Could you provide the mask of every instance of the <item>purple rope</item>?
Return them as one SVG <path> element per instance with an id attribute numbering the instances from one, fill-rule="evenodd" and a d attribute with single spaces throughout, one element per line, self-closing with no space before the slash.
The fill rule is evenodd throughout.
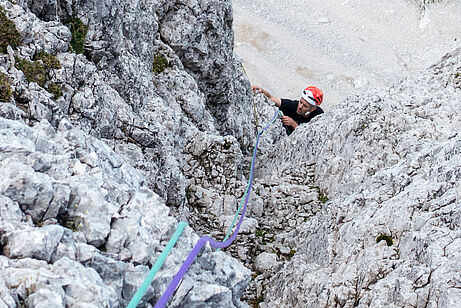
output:
<path id="1" fill-rule="evenodd" d="M 245 202 L 239 222 L 232 236 L 227 240 L 223 242 L 217 241 L 209 237 L 205 236 L 201 237 L 196 244 L 193 249 L 190 253 L 160 299 L 157 303 L 154 308 L 163 308 L 167 303 L 177 287 L 183 277 L 195 259 L 198 254 L 208 241 L 212 248 L 224 248 L 230 245 L 236 238 L 244 218 L 250 193 L 251 189 L 254 170 L 254 164 L 256 156 L 257 149 L 259 142 L 260 136 L 274 121 L 279 113 L 278 109 L 270 122 L 258 133 L 256 143 L 254 148 L 252 160 L 250 173 L 248 193 L 246 195 Z"/>

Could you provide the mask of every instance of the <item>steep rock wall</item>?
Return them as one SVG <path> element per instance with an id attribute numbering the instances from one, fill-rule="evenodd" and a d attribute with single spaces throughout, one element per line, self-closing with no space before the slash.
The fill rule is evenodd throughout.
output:
<path id="1" fill-rule="evenodd" d="M 1 213 L 0 226 L 1 262 L 0 305 L 38 307 L 92 305 L 103 307 L 125 307 L 173 233 L 177 221 L 169 215 L 170 209 L 188 216 L 186 193 L 189 182 L 183 172 L 186 145 L 203 136 L 212 139 L 225 138 L 239 159 L 254 137 L 249 132 L 253 121 L 233 114 L 249 113 L 248 84 L 232 52 L 231 10 L 229 2 L 213 1 L 206 3 L 159 1 L 17 1 L 1 0 L 0 4 L 21 34 L 21 45 L 0 56 L 0 71 L 7 76 L 13 94 L 10 100 L 0 105 L 2 135 L 1 164 Z M 240 297 L 249 280 L 249 271 L 238 262 L 222 253 L 212 253 L 207 247 L 193 266 L 170 304 L 174 306 L 214 305 L 241 306 Z M 198 238 L 191 228 L 187 228 L 142 302 L 145 307 L 155 303 Z M 199 50 L 186 40 L 187 24 L 176 25 L 167 17 L 184 12 L 194 14 L 195 24 L 210 28 L 200 46 L 208 46 L 206 56 L 201 52 L 199 68 L 187 64 Z M 17 67 L 20 61 L 37 61 L 37 55 L 43 51 L 56 56 L 60 64 L 49 71 L 45 84 L 30 81 L 27 73 Z M 65 24 L 68 17 L 79 18 L 88 28 L 82 55 L 70 51 L 73 35 Z M 184 44 L 175 51 L 159 33 L 169 34 L 168 26 Z M 156 56 L 168 63 L 162 71 L 155 67 Z M 55 96 L 49 92 L 52 83 L 57 85 L 63 94 Z M 210 17 L 207 7 L 219 9 Z M 188 49 L 187 56 L 179 51 Z"/>
<path id="2" fill-rule="evenodd" d="M 459 273 L 460 269 L 461 165 L 461 142 L 459 131 L 461 124 L 461 50 L 458 49 L 427 70 L 396 83 L 388 90 L 370 90 L 358 96 L 350 97 L 326 114 L 314 120 L 310 127 L 301 127 L 291 136 L 281 141 L 276 150 L 267 154 L 261 177 L 278 177 L 289 172 L 304 175 L 307 163 L 315 163 L 316 182 L 330 199 L 319 212 L 291 233 L 285 242 L 297 251 L 272 280 L 265 294 L 265 307 L 291 307 L 298 306 L 321 307 L 404 307 L 455 307 L 461 300 Z"/>
<path id="3" fill-rule="evenodd" d="M 176 215 L 180 211 L 203 232 L 223 232 L 244 188 L 245 152 L 252 143 L 254 129 L 248 84 L 231 50 L 232 40 L 230 3 L 219 1 L 129 1 L 18 1 L 18 5 L 0 0 L 9 18 L 14 21 L 22 37 L 21 46 L 0 57 L 0 70 L 10 81 L 14 98 L 0 105 L 1 152 L 0 217 L 0 303 L 13 307 L 24 305 L 35 307 L 94 305 L 105 307 L 125 306 L 172 234 L 177 221 L 168 215 L 171 208 Z M 388 90 L 373 90 L 349 99 L 285 139 L 280 126 L 263 135 L 252 207 L 244 229 L 245 244 L 254 243 L 257 231 L 268 233 L 264 240 L 275 241 L 256 248 L 243 245 L 230 251 L 250 265 L 252 253 L 260 253 L 254 266 L 260 271 L 259 279 L 274 278 L 255 290 L 263 293 L 266 306 L 384 306 L 450 306 L 459 301 L 459 200 L 460 54 L 458 50 L 426 72 L 395 84 Z M 249 279 L 249 271 L 234 259 L 206 248 L 189 272 L 171 302 L 171 307 L 218 306 L 245 306 L 239 300 Z M 62 67 L 52 70 L 50 80 L 62 87 L 63 96 L 56 98 L 37 83 L 27 81 L 24 73 L 15 67 L 16 57 L 32 60 L 41 50 L 57 55 Z M 148 307 L 157 300 L 198 236 L 188 227 L 141 304 Z M 72 34 L 63 23 L 68 16 L 79 17 L 89 28 L 82 56 L 69 51 Z M 152 72 L 156 56 L 164 56 L 168 64 L 164 71 Z M 256 103 L 266 123 L 273 110 L 258 99 Z M 375 242 L 380 235 L 388 235 L 393 243 Z M 316 190 L 328 195 L 331 201 L 319 200 Z M 208 219 L 218 231 L 201 224 Z M 310 187 L 314 172 L 318 187 Z M 273 257 L 276 250 L 283 258 Z"/>
<path id="4" fill-rule="evenodd" d="M 181 170 L 181 150 L 195 132 L 204 131 L 212 133 L 232 134 L 238 140 L 244 151 L 251 145 L 254 137 L 248 133 L 253 127 L 251 119 L 235 115 L 249 114 L 249 84 L 232 52 L 233 38 L 231 28 L 232 15 L 230 2 L 210 1 L 205 3 L 160 1 L 147 3 L 143 1 L 128 2 L 118 1 L 18 1 L 22 6 L 30 9 L 36 16 L 30 13 L 25 20 L 18 16 L 22 35 L 30 45 L 21 47 L 21 55 L 31 59 L 37 51 L 42 50 L 54 54 L 66 52 L 70 42 L 70 34 L 62 24 L 71 16 L 79 18 L 89 27 L 85 42 L 85 57 L 62 54 L 64 76 L 58 75 L 55 80 L 64 86 L 64 95 L 58 104 L 62 113 L 72 115 L 73 122 L 92 135 L 107 139 L 128 156 L 131 151 L 122 140 L 128 140 L 144 153 L 145 159 L 136 158 L 137 167 L 145 172 L 148 184 L 171 205 L 179 206 L 184 204 L 186 181 Z M 38 36 L 52 26 L 59 27 L 62 34 L 56 38 L 48 36 L 49 41 L 42 42 L 31 36 L 28 29 L 33 29 Z M 165 73 L 152 72 L 155 57 L 163 57 L 168 64 Z M 200 30 L 203 41 L 197 41 L 194 33 Z M 19 15 L 18 6 L 12 7 L 15 15 Z M 48 22 L 43 22 L 37 16 Z"/>

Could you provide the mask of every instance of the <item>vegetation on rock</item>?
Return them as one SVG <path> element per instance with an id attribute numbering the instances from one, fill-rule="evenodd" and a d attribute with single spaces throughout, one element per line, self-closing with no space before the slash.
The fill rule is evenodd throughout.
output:
<path id="1" fill-rule="evenodd" d="M 13 48 L 17 47 L 20 43 L 21 39 L 20 34 L 15 25 L 12 21 L 8 19 L 3 8 L 0 5 L 0 34 L 1 32 L 0 41 L 0 53 L 6 54 L 7 50 L 7 46 L 9 45 Z"/>
<path id="2" fill-rule="evenodd" d="M 46 70 L 53 69 L 59 69 L 61 68 L 61 64 L 55 55 L 52 55 L 47 53 L 43 51 L 41 51 L 37 53 L 34 58 L 35 61 L 42 61 L 43 65 L 44 65 Z"/>
<path id="3" fill-rule="evenodd" d="M 154 56 L 153 65 L 152 71 L 157 74 L 162 73 L 169 65 L 169 63 L 166 57 L 162 54 L 158 54 Z"/>
<path id="4" fill-rule="evenodd" d="M 47 91 L 52 94 L 54 95 L 54 99 L 57 99 L 63 95 L 62 90 L 60 86 L 55 83 L 50 83 L 48 86 Z"/>
<path id="5" fill-rule="evenodd" d="M 391 236 L 384 234 L 379 235 L 376 239 L 376 243 L 378 243 L 383 240 L 386 241 L 387 246 L 392 246 L 393 244 L 393 240 Z"/>
<path id="6" fill-rule="evenodd" d="M 44 87 L 47 80 L 45 67 L 42 61 L 37 61 L 32 62 L 15 56 L 15 67 L 23 72 L 27 81 L 30 82 L 35 82 L 42 87 Z"/>
<path id="7" fill-rule="evenodd" d="M 35 82 L 42 87 L 46 89 L 49 93 L 53 94 L 55 99 L 62 96 L 62 91 L 60 86 L 54 83 L 46 84 L 51 79 L 50 74 L 53 69 L 60 69 L 61 65 L 59 61 L 56 56 L 47 53 L 43 51 L 41 51 L 34 56 L 34 61 L 29 61 L 15 56 L 15 67 L 23 72 L 27 81 L 30 82 Z"/>
<path id="8" fill-rule="evenodd" d="M 83 54 L 84 52 L 84 44 L 86 35 L 88 31 L 88 26 L 84 24 L 81 20 L 75 17 L 70 17 L 63 21 L 64 25 L 65 24 L 69 27 L 72 35 L 71 42 L 71 51 L 72 51 L 78 54 Z"/>
<path id="9" fill-rule="evenodd" d="M 0 72 L 0 102 L 6 102 L 10 100 L 11 96 L 11 89 L 7 76 L 3 73 Z"/>
<path id="10" fill-rule="evenodd" d="M 326 203 L 329 199 L 327 195 L 320 191 L 319 194 L 318 198 L 322 203 Z"/>

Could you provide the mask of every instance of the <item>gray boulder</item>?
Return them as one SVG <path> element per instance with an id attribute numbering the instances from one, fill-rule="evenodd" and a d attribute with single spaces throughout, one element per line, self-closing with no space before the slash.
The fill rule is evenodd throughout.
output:
<path id="1" fill-rule="evenodd" d="M 57 246 L 63 235 L 63 228 L 55 225 L 49 225 L 41 228 L 27 229 L 11 233 L 8 237 L 6 246 L 5 246 L 3 251 L 4 255 L 10 258 L 32 258 L 49 262 L 53 253 L 57 250 Z"/>

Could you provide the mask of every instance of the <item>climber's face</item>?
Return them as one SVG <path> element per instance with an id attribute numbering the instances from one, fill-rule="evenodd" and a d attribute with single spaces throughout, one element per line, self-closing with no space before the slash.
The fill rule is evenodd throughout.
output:
<path id="1" fill-rule="evenodd" d="M 302 116 L 306 116 L 311 112 L 315 110 L 315 106 L 312 105 L 307 102 L 304 98 L 300 98 L 299 102 L 298 103 L 297 113 Z"/>

